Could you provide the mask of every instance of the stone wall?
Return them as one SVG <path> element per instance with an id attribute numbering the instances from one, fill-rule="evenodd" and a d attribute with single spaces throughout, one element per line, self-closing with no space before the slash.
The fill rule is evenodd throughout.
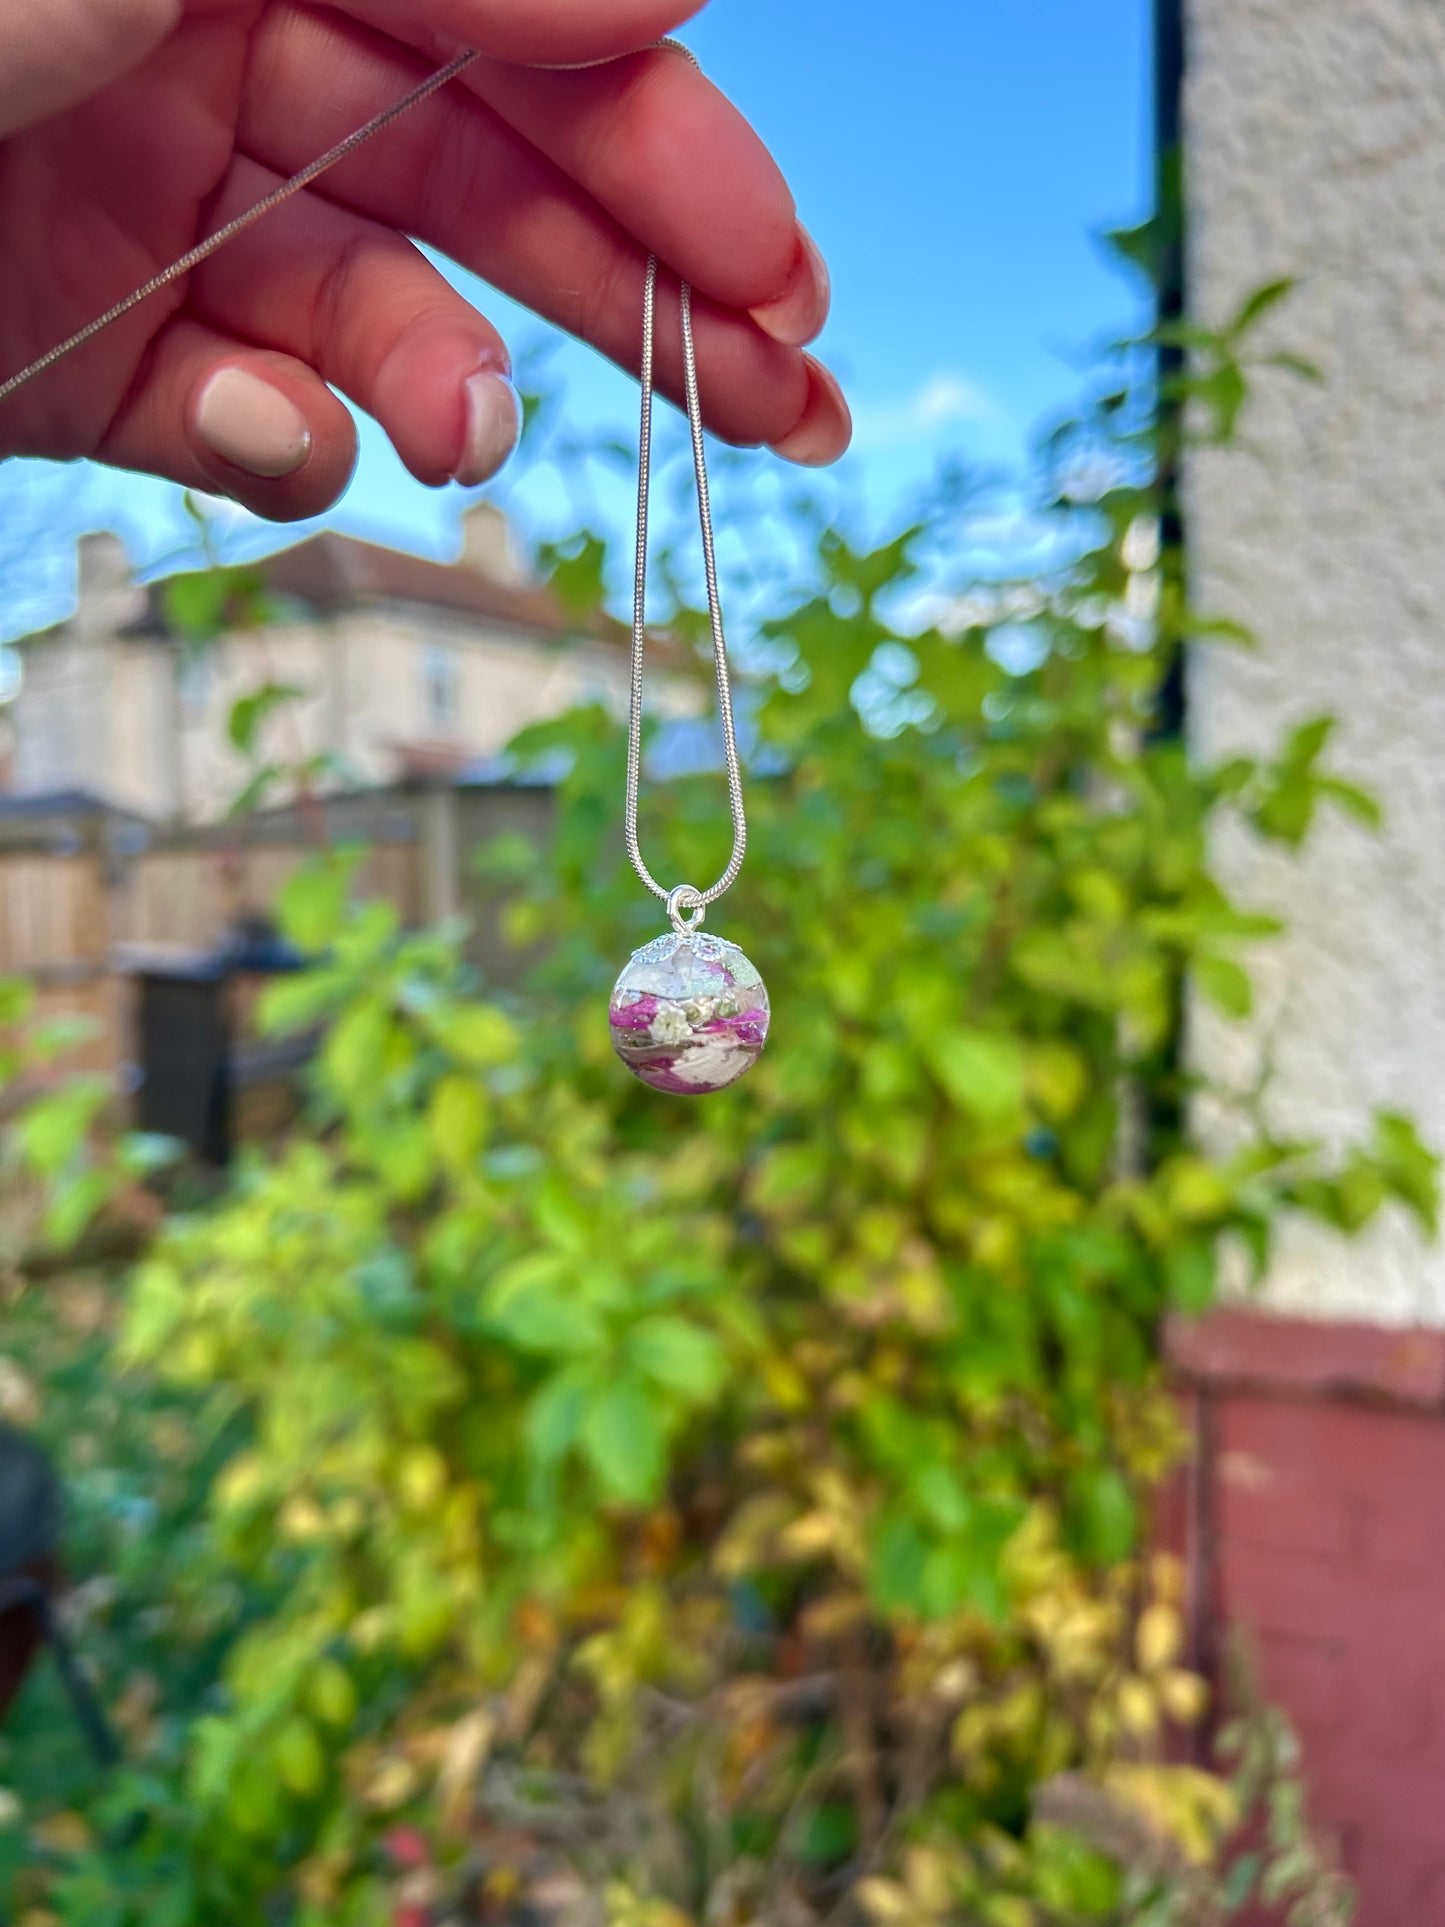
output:
<path id="1" fill-rule="evenodd" d="M 1189 276 L 1192 308 L 1210 322 L 1226 316 L 1247 292 L 1282 275 L 1299 277 L 1299 289 L 1270 322 L 1271 338 L 1319 364 L 1321 386 L 1280 374 L 1265 377 L 1245 418 L 1242 447 L 1195 460 L 1187 490 L 1191 562 L 1203 606 L 1245 619 L 1261 637 L 1259 654 L 1201 650 L 1190 677 L 1191 730 L 1202 754 L 1266 748 L 1290 724 L 1327 711 L 1340 717 L 1336 767 L 1377 791 L 1388 813 L 1382 838 L 1335 816 L 1297 863 L 1264 853 L 1243 836 L 1224 839 L 1219 856 L 1227 877 L 1253 900 L 1284 911 L 1292 934 L 1263 953 L 1261 1014 L 1244 1032 L 1200 1017 L 1195 1047 L 1246 1085 L 1267 1053 L 1274 1069 L 1271 1114 L 1284 1131 L 1341 1142 L 1360 1132 L 1376 1105 L 1408 1111 L 1436 1145 L 1445 1144 L 1445 11 L 1436 0 L 1186 0 Z M 1314 1232 L 1288 1238 L 1270 1284 L 1271 1303 L 1294 1313 L 1445 1327 L 1445 1248 L 1428 1251 L 1398 1217 L 1357 1246 Z"/>

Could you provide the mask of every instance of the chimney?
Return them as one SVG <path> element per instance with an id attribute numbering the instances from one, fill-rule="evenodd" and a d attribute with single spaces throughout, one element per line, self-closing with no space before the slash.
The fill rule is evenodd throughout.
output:
<path id="1" fill-rule="evenodd" d="M 528 586 L 528 578 L 505 515 L 495 504 L 483 500 L 470 507 L 462 516 L 462 566 L 472 573 L 504 586 L 516 588 Z"/>
<path id="2" fill-rule="evenodd" d="M 77 545 L 77 609 L 72 621 L 73 630 L 85 636 L 111 635 L 143 616 L 146 605 L 145 591 L 134 581 L 124 544 L 111 532 L 97 532 L 82 536 Z"/>

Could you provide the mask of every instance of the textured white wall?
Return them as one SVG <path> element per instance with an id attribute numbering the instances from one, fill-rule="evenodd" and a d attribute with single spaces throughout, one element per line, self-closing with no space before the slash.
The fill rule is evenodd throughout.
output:
<path id="1" fill-rule="evenodd" d="M 1194 461 L 1188 504 L 1197 591 L 1204 606 L 1248 620 L 1262 640 L 1257 658 L 1205 651 L 1191 673 L 1192 729 L 1205 754 L 1267 746 L 1287 724 L 1326 711 L 1341 718 L 1334 763 L 1378 792 L 1388 813 L 1381 839 L 1333 817 L 1297 864 L 1264 854 L 1242 836 L 1225 838 L 1219 853 L 1228 877 L 1250 899 L 1283 909 L 1293 933 L 1265 954 L 1261 1018 L 1245 1036 L 1201 1020 L 1197 1045 L 1211 1064 L 1247 1081 L 1267 1049 L 1275 1068 L 1270 1114 L 1284 1130 L 1345 1142 L 1376 1105 L 1408 1110 L 1436 1146 L 1445 1146 L 1445 9 L 1438 0 L 1188 0 L 1191 71 L 1187 94 L 1192 305 L 1207 320 L 1222 318 L 1250 288 L 1287 273 L 1303 282 L 1270 332 L 1324 369 L 1323 388 L 1271 376 L 1246 415 L 1243 448 Z M 1398 1219 L 1353 1246 L 1304 1231 L 1289 1237 L 1269 1287 L 1280 1309 L 1384 1323 L 1445 1325 L 1445 1250 L 1428 1251 Z"/>

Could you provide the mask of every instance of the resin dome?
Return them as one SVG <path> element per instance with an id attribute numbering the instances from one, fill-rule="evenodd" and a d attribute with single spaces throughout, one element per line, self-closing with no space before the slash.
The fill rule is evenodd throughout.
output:
<path id="1" fill-rule="evenodd" d="M 737 946 L 710 934 L 668 933 L 634 953 L 618 980 L 611 998 L 609 1018 L 614 1048 L 622 1061 L 640 1080 L 661 1091 L 690 1095 L 719 1091 L 744 1075 L 761 1054 L 769 1030 L 770 1004 L 759 972 Z"/>

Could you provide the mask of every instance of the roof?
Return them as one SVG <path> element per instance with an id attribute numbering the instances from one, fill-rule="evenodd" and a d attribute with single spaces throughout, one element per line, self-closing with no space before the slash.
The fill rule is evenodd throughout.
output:
<path id="1" fill-rule="evenodd" d="M 93 839 L 115 852 L 144 848 L 155 831 L 148 818 L 128 808 L 112 803 L 95 791 L 76 786 L 41 792 L 0 792 L 0 845 L 11 854 L 22 852 L 74 854 Z"/>
<path id="2" fill-rule="evenodd" d="M 616 645 L 626 634 L 618 622 L 599 612 L 579 620 L 547 587 L 504 582 L 465 563 L 445 565 L 340 534 L 323 533 L 256 563 L 271 591 L 299 600 L 318 610 L 337 611 L 374 602 L 398 602 L 475 617 L 557 641 L 585 638 Z"/>
<path id="3" fill-rule="evenodd" d="M 41 792 L 0 792 L 0 821 L 26 821 L 98 816 L 143 824 L 148 820 L 137 812 L 112 803 L 97 792 L 78 787 Z"/>

